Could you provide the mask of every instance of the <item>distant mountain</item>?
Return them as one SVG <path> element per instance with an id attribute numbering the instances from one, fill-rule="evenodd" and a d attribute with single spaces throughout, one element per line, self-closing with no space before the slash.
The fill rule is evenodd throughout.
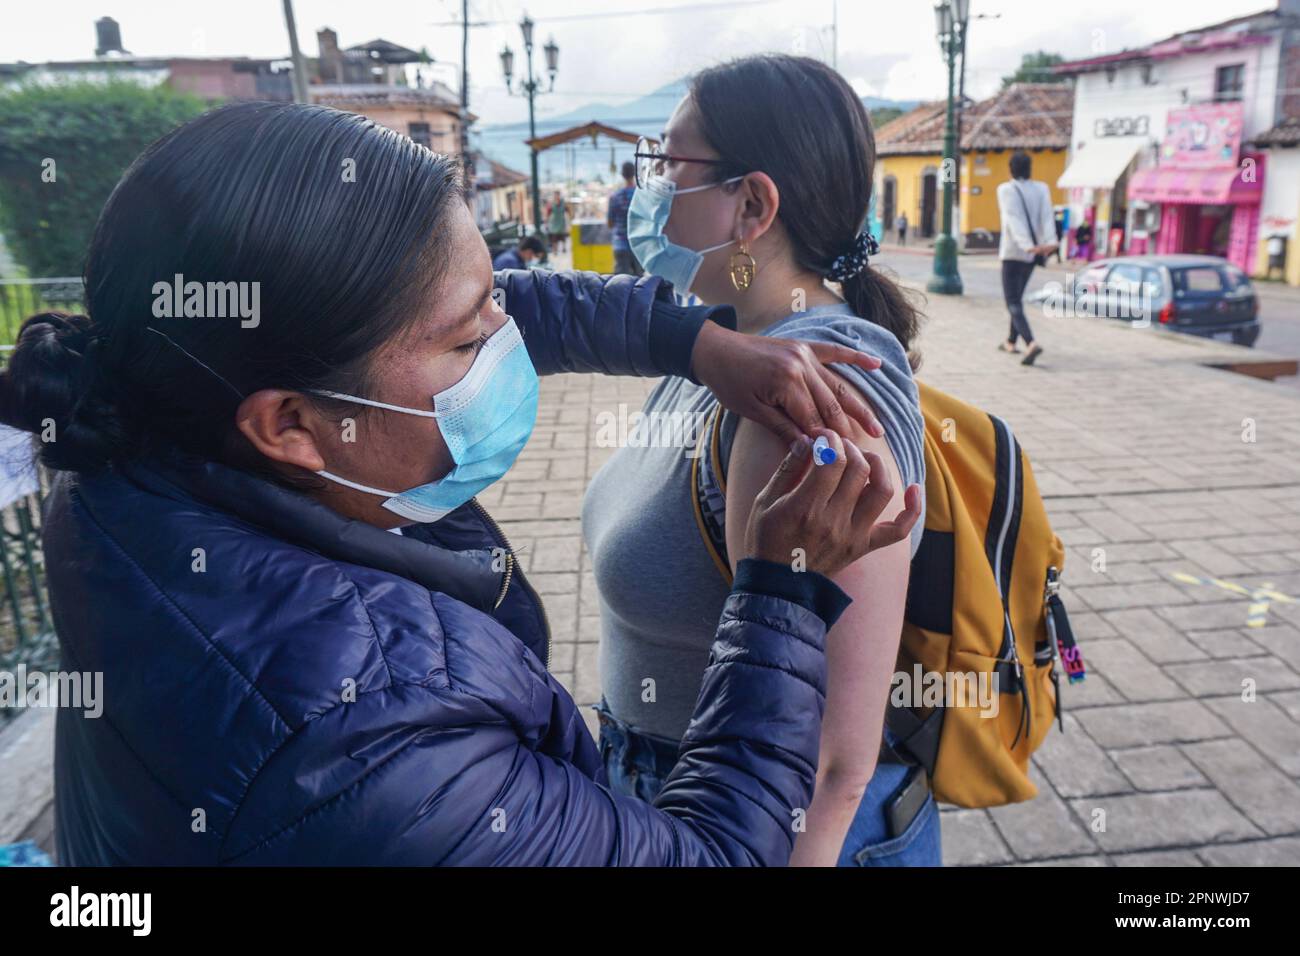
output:
<path id="1" fill-rule="evenodd" d="M 687 80 L 683 78 L 624 104 L 589 103 L 562 114 L 537 119 L 536 127 L 539 137 L 593 121 L 599 122 L 635 133 L 652 136 L 660 133 L 676 105 L 687 91 Z M 587 140 L 543 152 L 539 157 L 540 177 L 543 182 L 564 180 L 571 174 L 578 181 L 597 178 L 611 183 L 619 177 L 610 171 L 611 157 L 610 142 L 603 140 L 595 150 Z M 524 142 L 528 137 L 528 125 L 526 121 L 506 124 L 479 124 L 471 130 L 475 146 L 499 162 L 526 173 L 530 167 L 530 151 Z M 869 96 L 861 99 L 868 111 L 891 107 L 906 112 L 918 105 L 919 101 L 905 101 Z M 631 158 L 632 144 L 615 143 L 612 160 L 616 167 Z"/>

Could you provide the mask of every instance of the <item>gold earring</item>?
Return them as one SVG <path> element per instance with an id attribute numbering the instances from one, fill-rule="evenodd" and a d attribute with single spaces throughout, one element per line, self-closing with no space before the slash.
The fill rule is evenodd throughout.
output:
<path id="1" fill-rule="evenodd" d="M 729 271 L 732 284 L 737 291 L 743 291 L 747 289 L 754 279 L 756 263 L 748 251 L 744 241 L 740 239 L 738 252 L 731 255 L 729 262 Z"/>

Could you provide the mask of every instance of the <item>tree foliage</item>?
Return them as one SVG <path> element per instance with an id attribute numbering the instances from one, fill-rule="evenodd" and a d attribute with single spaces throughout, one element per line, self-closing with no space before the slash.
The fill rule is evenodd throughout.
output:
<path id="1" fill-rule="evenodd" d="M 163 87 L 148 89 L 122 78 L 103 83 L 81 81 L 44 85 L 26 84 L 0 96 L 0 228 L 13 255 L 32 277 L 78 275 L 101 209 L 126 168 L 154 139 L 207 109 L 202 99 Z"/>

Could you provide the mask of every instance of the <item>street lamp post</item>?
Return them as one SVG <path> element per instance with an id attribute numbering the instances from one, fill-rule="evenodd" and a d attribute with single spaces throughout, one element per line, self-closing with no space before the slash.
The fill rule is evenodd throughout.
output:
<path id="1" fill-rule="evenodd" d="M 535 97 L 541 87 L 533 71 L 533 31 L 534 23 L 526 14 L 520 24 L 526 56 L 526 75 L 519 84 L 520 90 L 528 98 L 529 110 L 529 140 L 536 140 L 535 117 Z M 531 148 L 531 185 L 535 234 L 540 238 L 542 231 L 538 154 L 536 148 Z M 549 90 L 553 90 L 558 64 L 558 47 L 552 38 L 543 48 L 549 77 Z M 514 53 L 507 45 L 500 55 L 507 88 L 511 93 Z"/>
<path id="2" fill-rule="evenodd" d="M 933 274 L 927 284 L 927 290 L 938 294 L 961 295 L 963 288 L 957 265 L 957 244 L 953 232 L 954 181 L 957 161 L 957 135 L 955 117 L 954 86 L 956 60 L 963 46 L 963 37 L 969 13 L 969 0 L 942 0 L 935 7 L 937 33 L 941 49 L 946 59 L 948 75 L 947 102 L 942 164 L 943 196 L 942 234 L 936 239 Z"/>

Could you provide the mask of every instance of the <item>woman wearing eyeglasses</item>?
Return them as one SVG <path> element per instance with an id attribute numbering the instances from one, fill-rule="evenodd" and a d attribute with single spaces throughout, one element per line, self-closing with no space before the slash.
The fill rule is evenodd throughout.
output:
<path id="1" fill-rule="evenodd" d="M 628 241 L 647 272 L 671 281 L 677 292 L 736 308 L 740 329 L 771 338 L 846 345 L 883 359 L 874 372 L 840 365 L 833 387 L 839 399 L 859 398 L 871 403 L 881 426 L 843 435 L 845 449 L 862 449 L 888 477 L 894 495 L 886 514 L 919 504 L 924 480 L 923 425 L 909 353 L 917 333 L 918 314 L 897 287 L 868 261 L 877 249 L 867 227 L 875 147 L 866 111 L 847 83 L 833 70 L 811 58 L 771 55 L 736 60 L 697 74 L 671 118 L 662 142 L 644 141 L 638 146 L 637 189 L 628 212 Z M 699 697 L 710 659 L 711 633 L 744 552 L 745 519 L 784 448 L 779 442 L 721 408 L 708 388 L 671 376 L 655 388 L 644 406 L 644 421 L 686 420 L 700 424 L 688 448 L 645 435 L 616 452 L 591 482 L 584 505 L 583 526 L 601 599 L 601 747 L 612 784 L 651 802 L 673 791 L 679 747 L 697 731 Z M 911 559 L 924 524 L 918 519 L 907 541 L 873 551 L 833 577 L 855 601 L 828 634 L 828 689 L 813 801 L 801 819 L 791 863 L 810 865 L 939 865 L 938 813 L 923 773 L 909 762 L 883 721 L 900 635 Z M 802 702 L 777 698 L 765 702 L 772 722 L 798 720 Z M 802 544 L 787 559 L 798 568 Z"/>

